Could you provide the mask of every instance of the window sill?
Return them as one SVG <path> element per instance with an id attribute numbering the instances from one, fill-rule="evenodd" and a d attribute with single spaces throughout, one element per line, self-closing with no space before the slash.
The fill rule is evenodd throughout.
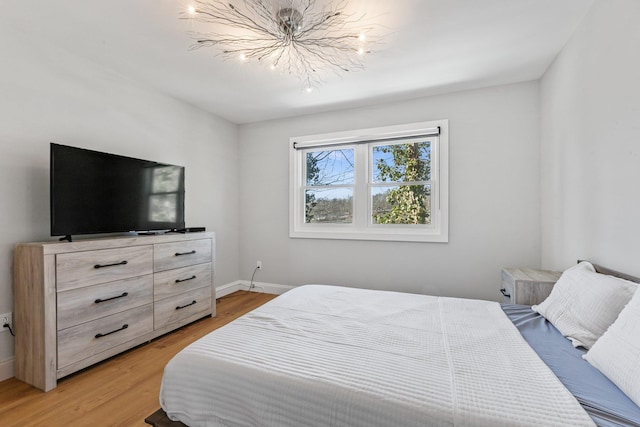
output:
<path id="1" fill-rule="evenodd" d="M 382 241 L 430 242 L 431 243 L 448 243 L 448 235 L 443 233 L 439 233 L 433 230 L 423 231 L 409 230 L 405 228 L 403 229 L 392 229 L 370 231 L 366 231 L 326 230 L 291 230 L 289 237 L 294 238 L 329 239 L 340 240 L 359 240 Z"/>

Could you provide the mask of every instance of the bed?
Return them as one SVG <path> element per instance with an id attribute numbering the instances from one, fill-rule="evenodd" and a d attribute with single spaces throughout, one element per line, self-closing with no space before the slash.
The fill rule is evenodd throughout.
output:
<path id="1" fill-rule="evenodd" d="M 421 426 L 640 426 L 640 408 L 596 369 L 581 357 L 585 350 L 576 348 L 540 315 L 527 306 L 503 306 L 493 302 L 319 285 L 306 285 L 294 289 L 190 345 L 175 356 L 165 368 L 160 395 L 161 406 L 170 418 L 192 427 L 203 426 Z"/>

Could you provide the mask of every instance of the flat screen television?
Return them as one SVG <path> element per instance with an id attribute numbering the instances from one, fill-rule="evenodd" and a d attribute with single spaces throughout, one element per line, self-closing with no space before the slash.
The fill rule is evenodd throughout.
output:
<path id="1" fill-rule="evenodd" d="M 70 240 L 72 235 L 141 231 L 146 232 L 184 228 L 185 167 L 51 143 L 50 148 L 50 202 L 51 236 L 64 236 Z"/>

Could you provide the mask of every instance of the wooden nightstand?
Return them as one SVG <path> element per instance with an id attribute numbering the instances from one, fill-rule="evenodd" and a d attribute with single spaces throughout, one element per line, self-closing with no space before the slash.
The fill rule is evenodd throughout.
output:
<path id="1" fill-rule="evenodd" d="M 500 290 L 503 296 L 503 303 L 530 305 L 540 304 L 551 292 L 554 285 L 561 275 L 561 272 L 542 270 L 523 268 L 502 268 L 502 287 Z"/>

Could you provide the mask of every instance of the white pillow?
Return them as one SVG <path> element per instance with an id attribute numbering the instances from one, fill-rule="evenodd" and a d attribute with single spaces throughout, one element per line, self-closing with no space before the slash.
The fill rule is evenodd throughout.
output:
<path id="1" fill-rule="evenodd" d="M 582 357 L 599 370 L 615 384 L 635 403 L 640 407 L 640 292 L 636 292 L 633 298 L 620 314 L 618 318 L 607 331 L 594 345 L 588 353 Z"/>
<path id="2" fill-rule="evenodd" d="M 570 339 L 575 347 L 581 346 L 589 349 L 616 319 L 621 311 L 630 300 L 638 286 L 633 282 L 602 274 L 596 273 L 594 268 L 589 262 L 582 262 L 565 271 L 557 282 L 548 298 L 539 305 L 535 305 L 531 308 L 538 312 L 548 320 L 566 337 Z"/>

